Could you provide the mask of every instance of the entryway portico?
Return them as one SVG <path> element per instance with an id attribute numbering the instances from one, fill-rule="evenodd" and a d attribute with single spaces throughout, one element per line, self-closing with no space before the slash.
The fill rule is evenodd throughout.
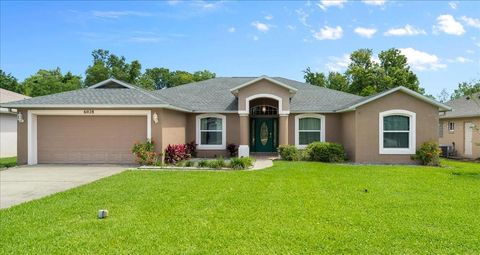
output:
<path id="1" fill-rule="evenodd" d="M 239 156 L 249 156 L 251 152 L 276 152 L 278 146 L 288 144 L 288 117 L 290 113 L 290 100 L 295 94 L 297 89 L 265 76 L 263 76 L 234 88 L 230 90 L 238 99 L 238 112 L 240 116 L 240 135 Z"/>

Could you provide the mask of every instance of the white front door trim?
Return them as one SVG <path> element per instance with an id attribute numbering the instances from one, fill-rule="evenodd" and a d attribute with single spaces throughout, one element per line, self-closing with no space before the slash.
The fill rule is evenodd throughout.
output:
<path id="1" fill-rule="evenodd" d="M 28 165 L 34 165 L 38 163 L 37 154 L 38 156 L 37 145 L 37 115 L 49 115 L 72 116 L 144 116 L 144 114 L 147 118 L 147 139 L 151 141 L 151 110 L 108 110 L 86 109 L 81 110 L 28 110 L 27 115 L 28 115 L 27 126 L 28 159 L 27 161 Z"/>

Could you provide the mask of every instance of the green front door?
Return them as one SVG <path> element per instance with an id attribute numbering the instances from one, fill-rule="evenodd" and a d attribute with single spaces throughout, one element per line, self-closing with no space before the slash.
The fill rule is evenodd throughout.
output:
<path id="1" fill-rule="evenodd" d="M 278 131 L 277 130 L 276 119 L 270 118 L 254 118 L 252 124 L 252 129 L 253 129 L 251 133 L 252 137 L 252 151 L 257 152 L 276 152 L 276 147 L 277 141 L 276 143 L 277 135 Z"/>

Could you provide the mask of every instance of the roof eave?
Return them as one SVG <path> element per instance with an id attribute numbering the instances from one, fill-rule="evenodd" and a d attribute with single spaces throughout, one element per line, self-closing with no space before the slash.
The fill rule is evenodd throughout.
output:
<path id="1" fill-rule="evenodd" d="M 367 104 L 378 99 L 391 94 L 398 91 L 402 91 L 403 92 L 419 99 L 430 104 L 437 106 L 439 111 L 450 111 L 453 109 L 452 108 L 444 104 L 427 97 L 407 88 L 402 86 L 397 87 L 380 93 L 366 100 L 365 100 L 353 105 L 346 108 L 341 109 L 335 112 L 346 112 L 355 110 L 360 106 Z"/>
<path id="2" fill-rule="evenodd" d="M 175 110 L 185 112 L 192 112 L 191 110 L 179 107 L 174 106 L 169 104 L 109 104 L 111 105 L 105 104 L 30 104 L 32 105 L 24 104 L 5 104 L 0 107 L 15 109 L 43 109 L 47 108 L 48 109 L 59 108 L 66 109 L 78 108 L 101 109 L 123 109 L 134 108 L 138 109 L 145 108 L 163 108 Z"/>

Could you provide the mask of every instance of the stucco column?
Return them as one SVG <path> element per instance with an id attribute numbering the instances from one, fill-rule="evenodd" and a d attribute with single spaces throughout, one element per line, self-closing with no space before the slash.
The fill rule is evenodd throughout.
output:
<path id="1" fill-rule="evenodd" d="M 279 120 L 279 145 L 287 145 L 288 143 L 288 118 L 289 120 L 288 114 L 284 115 L 280 115 Z"/>
<path id="2" fill-rule="evenodd" d="M 239 157 L 248 157 L 249 155 L 249 115 L 247 114 L 240 114 L 240 142 L 239 149 L 238 153 Z"/>

